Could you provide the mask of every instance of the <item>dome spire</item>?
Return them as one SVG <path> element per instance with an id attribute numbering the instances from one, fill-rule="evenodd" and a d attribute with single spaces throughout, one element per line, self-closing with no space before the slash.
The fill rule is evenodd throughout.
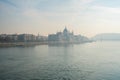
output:
<path id="1" fill-rule="evenodd" d="M 66 25 L 63 31 L 64 32 L 68 32 L 67 27 L 66 29 Z"/>

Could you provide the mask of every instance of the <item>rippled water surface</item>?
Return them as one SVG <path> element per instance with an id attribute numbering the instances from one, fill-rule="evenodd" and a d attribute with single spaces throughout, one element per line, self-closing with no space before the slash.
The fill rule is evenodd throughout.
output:
<path id="1" fill-rule="evenodd" d="M 120 42 L 92 42 L 94 43 L 90 43 L 75 45 L 41 45 L 33 47 L 18 47 L 4 48 L 0 48 L 0 80 L 120 80 Z"/>

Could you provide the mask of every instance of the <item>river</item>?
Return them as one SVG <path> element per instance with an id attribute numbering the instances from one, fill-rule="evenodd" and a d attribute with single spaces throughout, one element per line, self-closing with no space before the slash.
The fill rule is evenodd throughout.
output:
<path id="1" fill-rule="evenodd" d="M 120 42 L 118 41 L 103 41 L 101 42 L 96 42 L 81 44 L 77 44 L 71 45 L 73 44 L 67 45 L 41 45 L 29 47 L 6 47 L 0 48 L 0 80 L 120 80 Z"/>

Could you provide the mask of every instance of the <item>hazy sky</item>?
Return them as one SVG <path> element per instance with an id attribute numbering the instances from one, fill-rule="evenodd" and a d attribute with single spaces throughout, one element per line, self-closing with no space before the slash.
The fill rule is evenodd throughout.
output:
<path id="1" fill-rule="evenodd" d="M 0 34 L 3 33 L 31 33 L 36 34 L 40 33 L 42 35 L 46 35 L 50 33 L 54 33 L 58 31 L 62 31 L 66 25 L 71 32 L 73 30 L 75 34 L 81 34 L 90 37 L 95 35 L 99 33 L 119 33 L 120 31 L 120 0 L 0 0 Z"/>

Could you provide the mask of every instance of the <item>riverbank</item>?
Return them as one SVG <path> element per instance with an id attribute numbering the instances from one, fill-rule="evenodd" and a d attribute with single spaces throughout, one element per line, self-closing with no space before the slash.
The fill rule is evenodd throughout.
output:
<path id="1" fill-rule="evenodd" d="M 10 47 L 23 46 L 29 46 L 42 45 L 48 44 L 48 42 L 13 42 L 11 43 L 0 43 L 0 47 Z"/>
<path id="2" fill-rule="evenodd" d="M 22 47 L 30 46 L 43 45 L 57 45 L 70 44 L 76 44 L 89 43 L 93 41 L 80 42 L 63 42 L 53 41 L 49 42 L 45 41 L 47 42 L 10 42 L 0 43 L 0 47 L 20 47 L 24 46 Z"/>

